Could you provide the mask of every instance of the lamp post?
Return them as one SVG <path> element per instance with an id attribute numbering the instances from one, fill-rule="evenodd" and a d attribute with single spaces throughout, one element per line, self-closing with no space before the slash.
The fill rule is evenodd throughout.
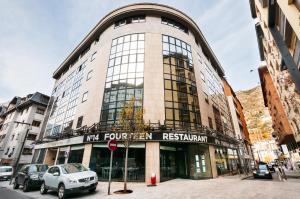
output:
<path id="1" fill-rule="evenodd" d="M 31 124 L 29 123 L 15 121 L 12 123 L 23 124 L 28 125 L 28 129 L 26 131 L 25 136 L 22 142 L 19 154 L 18 155 L 15 163 L 13 167 L 13 173 L 12 177 L 10 181 L 10 185 L 12 183 L 12 179 L 15 177 L 17 168 L 18 168 L 19 161 L 22 154 L 23 150 L 26 140 L 28 134 L 30 129 L 31 129 Z"/>

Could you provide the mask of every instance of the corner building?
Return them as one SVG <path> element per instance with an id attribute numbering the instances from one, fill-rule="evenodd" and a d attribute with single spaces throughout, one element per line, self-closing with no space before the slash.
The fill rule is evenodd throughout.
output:
<path id="1" fill-rule="evenodd" d="M 138 100 L 134 106 L 145 109 L 144 120 L 151 123 L 151 127 L 147 137 L 136 142 L 129 148 L 128 173 L 129 181 L 144 181 L 149 182 L 151 174 L 155 173 L 159 182 L 179 177 L 197 179 L 210 178 L 229 173 L 236 167 L 228 162 L 228 157 L 238 159 L 237 154 L 238 141 L 233 136 L 232 123 L 225 96 L 222 82 L 224 71 L 206 41 L 199 28 L 193 20 L 180 11 L 165 5 L 143 3 L 129 5 L 115 10 L 105 16 L 64 61 L 54 73 L 53 77 L 56 81 L 48 108 L 49 118 L 44 121 L 44 128 L 40 137 L 40 143 L 35 147 L 36 151 L 32 162 L 41 162 L 49 164 L 59 164 L 67 162 L 80 162 L 97 172 L 100 180 L 108 180 L 110 152 L 107 148 L 107 139 L 114 138 L 119 140 L 118 149 L 114 154 L 113 171 L 112 176 L 114 180 L 122 180 L 124 169 L 124 148 L 122 144 L 122 136 L 114 134 L 111 127 L 118 119 L 118 114 L 126 102 L 130 100 L 133 96 Z"/>

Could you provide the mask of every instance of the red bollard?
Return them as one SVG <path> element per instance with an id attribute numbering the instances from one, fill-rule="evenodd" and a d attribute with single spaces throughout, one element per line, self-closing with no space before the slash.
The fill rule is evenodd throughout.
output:
<path id="1" fill-rule="evenodd" d="M 156 186 L 156 177 L 155 173 L 152 173 L 151 178 L 151 184 L 152 186 Z"/>

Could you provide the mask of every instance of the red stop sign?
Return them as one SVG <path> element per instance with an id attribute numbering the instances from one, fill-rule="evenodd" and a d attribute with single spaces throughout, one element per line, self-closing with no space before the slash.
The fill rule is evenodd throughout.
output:
<path id="1" fill-rule="evenodd" d="M 117 149 L 117 141 L 113 139 L 114 140 L 109 140 L 108 142 L 108 146 L 109 150 L 114 151 Z"/>

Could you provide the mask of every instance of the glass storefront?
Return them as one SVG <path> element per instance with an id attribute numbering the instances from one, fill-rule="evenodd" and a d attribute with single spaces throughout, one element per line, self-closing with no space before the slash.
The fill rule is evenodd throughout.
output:
<path id="1" fill-rule="evenodd" d="M 229 170 L 228 161 L 227 150 L 226 148 L 216 147 L 215 150 L 216 165 L 217 169 L 217 173 L 218 175 L 222 175 L 227 173 L 231 170 Z"/>
<path id="2" fill-rule="evenodd" d="M 228 155 L 229 169 L 233 174 L 237 173 L 238 168 L 237 164 L 238 166 L 238 156 L 237 151 L 236 149 L 232 149 L 228 148 Z"/>
<path id="3" fill-rule="evenodd" d="M 66 159 L 66 152 L 68 151 L 68 147 L 61 147 L 59 150 L 57 160 L 57 164 L 64 164 Z"/>
<path id="4" fill-rule="evenodd" d="M 128 181 L 145 181 L 145 143 L 136 143 L 131 145 L 129 149 L 128 160 Z M 110 150 L 108 149 L 106 144 L 94 144 L 93 146 L 89 168 L 97 173 L 99 180 L 104 180 L 104 181 L 108 180 L 109 174 L 110 154 Z M 118 144 L 118 149 L 114 152 L 113 157 L 112 175 L 112 179 L 116 181 L 123 181 L 124 172 L 125 150 L 122 144 Z"/>
<path id="5" fill-rule="evenodd" d="M 190 174 L 190 178 L 194 179 L 211 178 L 212 176 L 211 170 L 211 166 L 209 152 L 208 146 L 206 145 L 192 144 L 194 145 L 189 145 L 189 158 L 190 162 L 189 166 Z"/>
<path id="6" fill-rule="evenodd" d="M 210 160 L 208 146 L 197 144 L 172 144 L 170 145 L 166 143 L 161 143 L 160 148 L 160 167 L 161 181 L 164 181 L 176 178 L 188 178 L 195 179 L 210 178 L 212 177 L 211 170 Z"/>
<path id="7" fill-rule="evenodd" d="M 84 145 L 81 145 L 77 146 L 72 146 L 70 152 L 68 160 L 68 163 L 82 163 L 84 150 Z"/>

